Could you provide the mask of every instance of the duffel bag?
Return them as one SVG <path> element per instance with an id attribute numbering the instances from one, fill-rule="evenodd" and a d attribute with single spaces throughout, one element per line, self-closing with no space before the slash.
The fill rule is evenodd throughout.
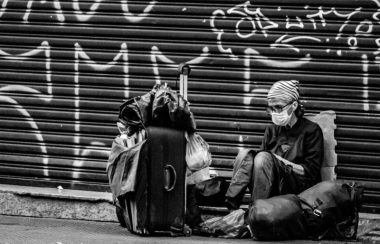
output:
<path id="1" fill-rule="evenodd" d="M 359 185 L 354 182 L 347 183 L 334 181 L 323 181 L 299 194 L 298 197 L 300 198 L 301 204 L 308 226 L 310 236 L 314 239 L 355 239 L 356 237 L 359 219 L 358 213 L 362 204 L 363 194 L 363 186 Z"/>
<path id="2" fill-rule="evenodd" d="M 259 199 L 251 206 L 247 217 L 247 221 L 251 228 L 254 237 L 259 240 L 311 239 L 355 239 L 357 231 L 359 217 L 357 216 L 361 206 L 363 195 L 363 187 L 354 183 L 346 183 L 334 181 L 325 181 L 319 183 L 308 189 L 298 195 L 291 194 L 278 196 L 267 199 Z"/>
<path id="3" fill-rule="evenodd" d="M 285 195 L 277 196 L 267 199 L 259 199 L 250 207 L 247 218 L 248 223 L 255 239 L 271 241 L 276 240 L 299 239 L 303 239 L 307 237 L 306 220 L 301 207 L 301 203 L 297 195 L 293 194 L 289 194 Z"/>

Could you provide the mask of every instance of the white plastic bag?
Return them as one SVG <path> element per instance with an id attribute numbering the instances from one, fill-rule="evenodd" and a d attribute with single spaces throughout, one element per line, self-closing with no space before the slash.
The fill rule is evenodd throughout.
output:
<path id="1" fill-rule="evenodd" d="M 188 168 L 192 171 L 198 171 L 207 167 L 210 166 L 212 160 L 211 155 L 209 151 L 209 146 L 207 143 L 199 134 L 195 133 L 188 134 L 186 133 L 187 144 L 186 147 L 186 161 Z"/>
<path id="2" fill-rule="evenodd" d="M 193 172 L 192 172 L 189 170 L 187 170 L 187 174 L 186 183 L 189 185 L 194 185 L 198 183 L 206 181 L 211 179 L 209 169 L 209 167 L 207 167 L 200 170 Z"/>

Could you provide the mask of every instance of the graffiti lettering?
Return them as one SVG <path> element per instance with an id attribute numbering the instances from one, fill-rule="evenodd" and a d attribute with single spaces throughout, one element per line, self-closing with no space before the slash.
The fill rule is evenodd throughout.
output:
<path id="1" fill-rule="evenodd" d="M 85 13 L 80 9 L 80 4 L 79 6 L 78 0 L 73 0 L 73 8 L 75 11 L 76 17 L 78 21 L 88 21 L 96 12 L 96 11 L 99 7 L 99 6 L 102 1 L 103 0 L 95 0 L 95 3 L 91 5 L 90 9 L 91 10 Z"/>
<path id="2" fill-rule="evenodd" d="M 123 16 L 128 21 L 134 23 L 139 22 L 148 17 L 153 8 L 157 2 L 156 0 L 150 1 L 148 5 L 144 9 L 141 13 L 136 14 L 131 12 L 129 6 L 128 0 L 120 0 L 120 4 Z M 80 22 L 84 22 L 88 21 L 95 16 L 101 5 L 104 0 L 95 0 L 88 11 L 84 11 L 81 9 L 79 0 L 73 0 L 72 6 L 76 20 Z M 57 21 L 61 24 L 65 24 L 65 17 L 63 13 L 61 4 L 60 0 L 53 0 L 53 6 L 57 17 Z M 21 19 L 28 24 L 30 15 L 33 9 L 33 3 L 37 1 L 34 0 L 29 0 L 27 3 L 25 12 Z M 7 10 L 7 6 L 10 0 L 3 0 L 0 10 L 0 19 Z M 39 0 L 40 4 L 51 4 L 51 2 L 44 0 Z"/>
<path id="3" fill-rule="evenodd" d="M 367 55 L 364 54 L 362 57 L 363 67 L 363 97 L 364 101 L 363 106 L 364 111 L 369 111 L 369 102 L 368 97 L 369 99 L 368 92 L 368 62 L 369 64 Z"/>
<path id="4" fill-rule="evenodd" d="M 122 10 L 123 10 L 123 14 L 128 21 L 133 22 L 133 23 L 142 21 L 143 19 L 147 17 L 153 8 L 157 1 L 155 0 L 151 1 L 143 11 L 143 13 L 139 14 L 134 14 L 130 12 L 127 0 L 121 0 Z"/>
<path id="5" fill-rule="evenodd" d="M 42 79 L 42 85 L 25 85 L 26 79 L 0 86 L 0 101 L 15 109 L 35 134 L 43 159 L 44 175 L 48 177 L 49 157 L 48 141 L 44 141 L 44 130 L 37 117 L 19 99 L 24 94 L 51 107 L 59 95 L 73 111 L 72 123 L 73 147 L 74 160 L 72 166 L 78 168 L 84 166 L 86 157 L 106 158 L 108 146 L 100 139 L 84 138 L 84 118 L 87 114 L 82 105 L 88 101 L 83 96 L 85 92 L 84 79 L 92 79 L 95 75 L 84 74 L 85 72 L 111 75 L 116 80 L 112 70 L 119 70 L 120 84 L 124 89 L 121 96 L 128 98 L 133 94 L 129 91 L 137 87 L 133 92 L 142 91 L 146 84 L 137 83 L 151 79 L 158 83 L 164 82 L 166 71 L 175 73 L 178 63 L 185 62 L 197 66 L 225 65 L 223 74 L 227 74 L 229 67 L 233 72 L 225 78 L 218 89 L 229 94 L 232 86 L 234 96 L 241 92 L 244 98 L 243 105 L 252 105 L 257 97 L 261 98 L 268 92 L 268 80 L 295 75 L 301 76 L 310 70 L 309 83 L 326 69 L 339 79 L 354 72 L 360 73 L 349 78 L 360 85 L 360 110 L 367 112 L 380 109 L 380 105 L 374 106 L 370 91 L 372 79 L 370 72 L 380 72 L 380 40 L 377 36 L 380 22 L 380 0 L 369 0 L 376 8 L 369 8 L 367 3 L 362 7 L 349 3 L 344 7 L 305 5 L 300 1 L 298 6 L 284 6 L 267 4 L 262 1 L 256 6 L 254 1 L 243 1 L 239 4 L 215 8 L 210 4 L 201 11 L 209 11 L 201 17 L 196 8 L 184 2 L 179 6 L 160 3 L 156 0 L 147 0 L 143 2 L 123 0 L 109 2 L 101 0 L 85 1 L 36 0 L 20 1 L 3 0 L 0 5 L 0 19 L 5 25 L 0 29 L 4 34 L 0 41 L 0 60 L 14 63 L 29 71 L 33 68 L 23 66 L 16 62 L 32 63 L 35 59 L 44 67 L 30 73 Z M 21 23 L 14 32 L 4 29 L 14 23 L 17 18 Z M 56 89 L 52 80 L 56 77 L 67 82 Z M 53 18 L 57 23 L 43 24 L 43 16 Z M 173 46 L 170 39 L 175 37 L 178 29 L 179 42 Z M 257 69 L 261 76 L 258 82 L 253 79 Z M 14 54 L 17 48 L 30 51 Z M 80 172 L 73 172 L 73 178 L 80 178 Z M 175 31 L 171 29 L 170 21 L 175 21 Z M 64 97 L 68 93 L 73 96 L 73 101 Z M 345 62 L 340 68 L 335 59 Z M 246 140 L 242 135 L 238 140 L 242 143 Z M 27 27 L 33 28 L 30 32 L 24 33 Z M 136 79 L 130 79 L 137 69 Z M 8 64 L 4 62 L 4 69 L 8 69 Z M 97 56 L 106 57 L 97 61 Z M 200 72 L 209 72 L 202 67 Z M 52 59 L 51 55 L 57 55 L 57 59 Z M 97 35 L 97 28 L 103 32 Z M 106 56 L 111 51 L 111 59 Z M 16 68 L 6 72 L 11 74 Z M 52 73 L 55 67 L 58 73 Z M 270 74 L 278 71 L 282 74 Z M 200 79 L 206 79 L 211 73 Z M 335 66 L 342 70 L 335 71 Z"/>
<path id="6" fill-rule="evenodd" d="M 3 0 L 2 5 L 1 3 L 0 14 L 0 19 L 5 12 L 7 8 L 6 9 L 8 2 L 8 0 Z"/>
<path id="7" fill-rule="evenodd" d="M 286 20 L 286 29 L 289 29 L 293 27 L 300 28 L 304 28 L 304 26 L 303 22 L 300 17 L 297 16 L 296 19 L 298 23 L 292 23 L 291 24 L 290 19 L 287 15 Z"/>
<path id="8" fill-rule="evenodd" d="M 129 70 L 128 57 L 127 44 L 123 43 L 121 46 L 120 52 L 116 55 L 112 61 L 105 64 L 100 64 L 92 60 L 82 48 L 79 43 L 75 43 L 75 74 L 74 78 L 75 82 L 75 90 L 74 92 L 75 96 L 74 100 L 75 104 L 75 128 L 74 143 L 79 145 L 80 141 L 80 83 L 79 79 L 80 75 L 79 65 L 81 61 L 90 67 L 95 71 L 104 71 L 108 69 L 117 64 L 117 62 L 122 62 L 123 66 L 124 76 L 124 87 L 127 88 L 129 84 Z M 82 160 L 75 160 L 73 166 L 81 166 L 83 162 Z M 75 155 L 83 155 L 80 149 L 75 149 Z M 127 89 L 125 89 L 125 97 L 129 97 Z M 94 141 L 94 144 L 103 143 Z M 85 149 L 87 154 L 89 149 Z"/>
<path id="9" fill-rule="evenodd" d="M 0 91 L 18 91 L 30 93 L 34 96 L 47 102 L 51 101 L 53 97 L 52 91 L 51 74 L 51 68 L 50 47 L 48 42 L 46 40 L 40 44 L 42 45 L 35 49 L 28 52 L 16 55 L 12 55 L 0 49 L 0 57 L 4 59 L 21 61 L 26 60 L 40 53 L 44 53 L 45 57 L 46 80 L 47 92 L 45 94 L 35 89 L 26 86 L 14 85 L 10 85 L 0 88 Z"/>
<path id="10" fill-rule="evenodd" d="M 29 93 L 34 96 L 46 102 L 50 102 L 53 98 L 52 89 L 51 77 L 50 62 L 50 48 L 49 43 L 45 41 L 40 46 L 35 49 L 28 52 L 22 53 L 17 55 L 13 55 L 2 50 L 0 50 L 0 58 L 11 60 L 23 61 L 31 58 L 41 53 L 45 54 L 46 62 L 46 76 L 47 94 L 40 91 L 30 87 L 22 85 L 8 85 L 0 88 L 0 92 L 4 93 L 7 92 L 14 92 Z M 29 113 L 16 99 L 11 97 L 13 95 L 0 95 L 0 100 L 13 106 L 24 118 L 33 130 L 37 139 L 40 143 L 40 149 L 42 154 L 44 167 L 43 171 L 45 176 L 49 176 L 48 172 L 47 167 L 49 159 L 48 157 L 46 144 L 45 143 L 41 132 L 37 124 Z"/>
<path id="11" fill-rule="evenodd" d="M 63 14 L 59 0 L 54 0 L 54 6 L 56 10 L 57 20 L 62 23 L 65 21 L 65 18 Z M 29 0 L 27 4 L 27 8 L 25 13 L 23 17 L 24 22 L 28 22 L 29 20 L 29 16 L 32 10 L 32 6 L 34 1 L 33 0 Z M 44 4 L 48 1 L 44 0 L 41 0 L 40 3 L 42 4 Z M 1 13 L 0 16 L 1 18 Z"/>
<path id="12" fill-rule="evenodd" d="M 172 60 L 166 56 L 160 51 L 158 47 L 154 46 L 153 45 L 151 52 L 151 61 L 155 78 L 156 84 L 161 84 L 161 78 L 159 70 L 159 63 L 163 63 L 166 66 L 175 69 L 177 69 L 178 65 Z M 202 51 L 204 52 L 199 56 L 191 60 L 186 61 L 189 65 L 194 64 L 199 64 L 201 63 L 208 57 L 209 53 L 209 49 L 205 46 Z"/>

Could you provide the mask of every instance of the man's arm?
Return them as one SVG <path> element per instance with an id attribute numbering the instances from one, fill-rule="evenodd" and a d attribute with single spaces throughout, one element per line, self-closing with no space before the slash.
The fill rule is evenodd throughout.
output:
<path id="1" fill-rule="evenodd" d="M 282 162 L 287 165 L 290 165 L 295 173 L 301 175 L 305 175 L 305 171 L 303 166 L 298 164 L 293 163 L 288 160 L 285 159 L 275 154 L 274 155 L 275 157 Z"/>
<path id="2" fill-rule="evenodd" d="M 265 130 L 263 138 L 261 143 L 260 150 L 268 150 L 268 142 L 270 141 L 271 135 L 269 127 L 267 126 Z"/>

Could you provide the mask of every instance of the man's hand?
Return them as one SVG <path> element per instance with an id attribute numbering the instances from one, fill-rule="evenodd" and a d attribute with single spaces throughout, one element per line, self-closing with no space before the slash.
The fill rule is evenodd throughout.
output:
<path id="1" fill-rule="evenodd" d="M 278 155 L 274 154 L 273 154 L 277 159 L 287 165 L 291 166 L 293 170 L 296 174 L 303 175 L 305 174 L 304 167 L 300 165 L 296 164 L 293 163 L 286 159 L 285 159 Z"/>
<path id="2" fill-rule="evenodd" d="M 286 159 L 285 159 L 278 155 L 274 154 L 274 155 L 277 159 L 281 161 L 285 164 L 288 165 L 292 165 L 293 163 Z"/>

